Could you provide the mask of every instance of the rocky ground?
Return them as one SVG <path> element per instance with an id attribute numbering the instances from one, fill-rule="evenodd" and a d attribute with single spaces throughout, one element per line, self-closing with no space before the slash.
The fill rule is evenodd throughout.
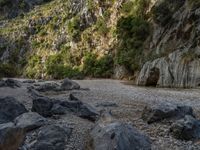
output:
<path id="1" fill-rule="evenodd" d="M 146 105 L 151 105 L 160 103 L 164 102 L 168 102 L 174 105 L 179 104 L 190 106 L 194 109 L 194 112 L 199 120 L 200 114 L 199 110 L 200 100 L 200 94 L 199 89 L 165 89 L 138 87 L 127 84 L 117 80 L 79 80 L 75 82 L 80 83 L 81 89 L 79 90 L 62 91 L 54 92 L 43 92 L 42 94 L 49 97 L 54 98 L 67 98 L 71 92 L 72 93 L 83 102 L 87 103 L 91 105 L 101 112 L 103 110 L 111 110 L 113 115 L 115 119 L 123 121 L 133 125 L 143 133 L 150 137 L 152 144 L 152 150 L 169 150 L 173 149 L 178 150 L 200 150 L 200 141 L 197 140 L 193 141 L 184 141 L 175 139 L 169 132 L 170 125 L 168 121 L 164 120 L 158 123 L 148 124 L 141 119 L 141 115 L 143 110 Z M 64 115 L 55 115 L 49 118 L 51 124 L 61 124 L 66 125 L 73 128 L 72 134 L 66 145 L 66 150 L 82 150 L 86 139 L 88 138 L 88 132 L 95 123 L 87 120 L 76 116 L 71 113 L 68 113 Z M 27 87 L 37 83 L 23 83 L 20 88 L 14 88 L 6 87 L 0 88 L 0 96 L 12 96 L 25 105 L 28 110 L 30 110 L 32 106 L 32 100 L 29 93 L 27 91 Z M 26 143 L 31 139 L 26 139 Z"/>

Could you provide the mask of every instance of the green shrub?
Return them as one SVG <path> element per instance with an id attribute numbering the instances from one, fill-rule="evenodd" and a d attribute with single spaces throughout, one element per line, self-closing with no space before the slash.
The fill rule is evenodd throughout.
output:
<path id="1" fill-rule="evenodd" d="M 17 67 L 11 64 L 6 64 L 0 63 L 0 77 L 16 77 L 18 74 L 19 73 Z"/>
<path id="2" fill-rule="evenodd" d="M 109 32 L 109 28 L 107 26 L 106 22 L 104 18 L 100 17 L 100 19 L 99 17 L 96 23 L 96 28 L 99 33 L 103 35 L 105 35 Z"/>
<path id="3" fill-rule="evenodd" d="M 113 60 L 111 56 L 107 55 L 103 57 L 102 57 L 99 59 L 97 59 L 97 55 L 89 53 L 90 54 L 87 54 L 84 58 L 84 62 L 83 71 L 86 76 L 88 76 L 100 78 L 100 77 L 107 78 L 111 77 L 113 73 Z"/>
<path id="4" fill-rule="evenodd" d="M 116 60 L 115 60 L 117 64 L 125 66 L 129 71 L 134 71 L 138 69 L 139 69 L 140 63 L 142 59 L 143 55 L 143 46 L 144 42 L 148 36 L 150 31 L 149 26 L 149 25 L 146 21 L 141 18 L 130 16 L 126 17 L 122 17 L 121 19 L 119 19 L 117 26 L 117 35 L 119 42 L 117 46 Z"/>

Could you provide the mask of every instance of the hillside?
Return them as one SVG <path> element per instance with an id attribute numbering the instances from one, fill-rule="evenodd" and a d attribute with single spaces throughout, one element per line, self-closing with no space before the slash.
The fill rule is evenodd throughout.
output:
<path id="1" fill-rule="evenodd" d="M 32 78 L 60 79 L 65 77 L 76 78 L 81 78 L 85 77 L 129 79 L 134 80 L 136 84 L 150 86 L 173 87 L 197 87 L 200 85 L 199 34 L 199 9 L 200 4 L 198 0 L 122 0 L 57 0 L 33 0 L 29 1 L 25 0 L 16 1 L 2 0 L 0 2 L 1 13 L 0 20 L 0 71 L 3 76 L 22 76 Z"/>

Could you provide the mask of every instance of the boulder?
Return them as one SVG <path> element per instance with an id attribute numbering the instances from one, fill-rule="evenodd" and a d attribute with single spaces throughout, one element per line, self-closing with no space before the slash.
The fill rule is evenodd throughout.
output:
<path id="1" fill-rule="evenodd" d="M 53 107 L 53 103 L 51 99 L 47 97 L 36 97 L 33 101 L 32 109 L 30 109 L 34 112 L 36 112 L 41 115 L 45 117 L 49 117 L 53 115 L 52 114 L 51 108 Z"/>
<path id="2" fill-rule="evenodd" d="M 166 119 L 178 119 L 182 118 L 186 115 L 189 115 L 194 116 L 192 107 L 188 106 L 178 106 L 174 104 L 168 103 L 161 103 L 159 104 L 150 106 L 146 106 L 143 111 L 142 115 L 142 119 L 148 123 L 152 123 Z"/>
<path id="3" fill-rule="evenodd" d="M 12 88 L 19 87 L 17 88 L 21 87 L 21 83 L 19 81 L 12 79 L 7 79 L 5 80 L 0 80 L 0 87 L 10 87 Z"/>
<path id="4" fill-rule="evenodd" d="M 14 122 L 16 126 L 21 128 L 25 130 L 25 131 L 29 131 L 40 127 L 44 125 L 46 125 L 44 124 L 48 121 L 43 117 L 38 114 L 39 113 L 31 112 L 27 112 L 29 113 L 25 113 L 17 117 L 14 121 Z"/>
<path id="5" fill-rule="evenodd" d="M 16 117 L 26 112 L 27 112 L 27 111 L 24 105 L 18 102 L 15 98 L 11 97 L 1 97 L 0 100 L 0 124 L 9 122 L 13 121 Z"/>
<path id="6" fill-rule="evenodd" d="M 65 145 L 67 141 L 71 135 L 72 131 L 72 129 L 68 127 L 64 127 L 56 125 L 48 125 L 50 126 L 45 126 L 41 128 L 38 134 L 36 142 L 31 146 L 30 150 L 63 150 L 65 149 Z"/>
<path id="7" fill-rule="evenodd" d="M 22 128 L 18 127 L 16 127 L 13 123 L 9 122 L 11 123 L 0 124 L 0 150 L 16 150 L 20 147 L 24 140 L 25 134 L 24 130 Z"/>
<path id="8" fill-rule="evenodd" d="M 91 121 L 96 121 L 98 119 L 99 115 L 99 114 L 96 109 L 91 106 L 88 104 L 82 104 L 80 107 L 80 108 L 77 113 L 78 113 L 78 117 L 79 115 L 82 119 L 83 118 L 87 119 Z"/>
<path id="9" fill-rule="evenodd" d="M 58 92 L 56 91 L 60 91 L 60 86 L 56 83 L 53 82 L 49 83 L 44 83 L 40 85 L 36 88 L 37 91 L 42 92 L 54 91 Z"/>
<path id="10" fill-rule="evenodd" d="M 172 124 L 172 125 L 170 129 L 170 131 L 175 138 L 183 140 L 193 140 L 200 139 L 200 121 L 195 119 L 194 117 L 188 115 L 187 114 L 184 118 L 179 120 Z"/>
<path id="11" fill-rule="evenodd" d="M 89 135 L 89 140 L 86 144 L 85 149 L 92 150 L 151 150 L 151 142 L 149 138 L 145 135 L 139 132 L 137 129 L 130 125 L 126 123 L 122 123 L 117 121 L 109 121 L 113 119 L 108 119 L 102 118 L 104 119 L 97 123 L 95 126 L 91 131 Z"/>
<path id="12" fill-rule="evenodd" d="M 63 80 L 61 85 L 61 89 L 64 90 L 69 90 L 80 89 L 80 85 L 77 83 L 67 78 Z"/>
<path id="13" fill-rule="evenodd" d="M 94 121 L 98 118 L 99 114 L 93 107 L 89 105 L 84 103 L 77 99 L 73 101 L 74 100 L 61 100 L 51 99 L 47 97 L 43 96 L 44 97 L 40 96 L 38 97 L 37 95 L 31 98 L 33 98 L 32 112 L 36 112 L 45 117 L 50 117 L 53 115 L 61 115 L 66 113 L 67 112 L 71 112 L 80 117 L 85 118 L 89 120 Z"/>

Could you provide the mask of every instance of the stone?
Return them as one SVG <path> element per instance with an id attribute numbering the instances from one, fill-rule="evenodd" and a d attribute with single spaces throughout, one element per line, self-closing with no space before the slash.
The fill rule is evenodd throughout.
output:
<path id="1" fill-rule="evenodd" d="M 185 140 L 195 140 L 200 139 L 200 121 L 195 119 L 194 117 L 187 115 L 182 119 L 178 120 L 172 124 L 171 128 L 170 129 L 171 134 L 176 138 L 178 139 Z"/>
<path id="2" fill-rule="evenodd" d="M 41 115 L 45 117 L 51 117 L 52 115 L 51 108 L 53 107 L 53 103 L 52 100 L 47 97 L 37 97 L 39 98 L 35 98 L 33 101 L 32 109 L 30 109 L 34 112 L 36 112 Z"/>
<path id="3" fill-rule="evenodd" d="M 151 142 L 149 138 L 145 135 L 139 132 L 137 129 L 130 125 L 126 123 L 122 123 L 117 121 L 112 122 L 106 121 L 102 122 L 98 122 L 89 134 L 89 140 L 86 144 L 85 149 L 98 150 L 151 150 Z"/>
<path id="4" fill-rule="evenodd" d="M 59 104 L 54 104 L 52 108 L 51 109 L 52 114 L 58 115 L 62 115 L 66 113 L 67 111 L 67 109 Z"/>
<path id="5" fill-rule="evenodd" d="M 18 116 L 26 112 L 27 112 L 27 111 L 24 105 L 17 101 L 15 98 L 11 97 L 1 97 L 0 100 L 0 124 L 3 123 L 11 122 L 12 121 Z"/>
<path id="6" fill-rule="evenodd" d="M 159 104 L 150 106 L 146 106 L 143 111 L 142 115 L 142 119 L 148 123 L 152 123 L 164 120 L 165 119 L 178 119 L 182 118 L 186 115 L 189 115 L 194 116 L 193 111 L 193 109 L 189 106 L 178 106 L 174 104 L 168 103 L 161 103 Z"/>
<path id="7" fill-rule="evenodd" d="M 61 89 L 64 90 L 71 90 L 80 89 L 80 85 L 77 83 L 67 78 L 63 80 L 61 85 Z"/>
<path id="8" fill-rule="evenodd" d="M 25 133 L 23 129 L 19 127 L 16 127 L 13 123 L 9 122 L 10 123 L 0 124 L 0 150 L 17 150 L 22 144 L 24 140 L 25 134 Z"/>
<path id="9" fill-rule="evenodd" d="M 99 114 L 96 109 L 91 106 L 88 104 L 84 104 L 80 106 L 80 110 L 78 110 L 78 116 L 81 116 L 79 117 L 87 119 L 91 121 L 96 121 L 98 119 L 99 115 Z"/>
<path id="10" fill-rule="evenodd" d="M 30 150 L 65 150 L 65 145 L 71 135 L 72 131 L 72 129 L 68 127 L 64 127 L 57 125 L 49 125 L 41 128 L 36 141 L 31 147 Z"/>
<path id="11" fill-rule="evenodd" d="M 7 87 L 16 88 L 17 86 L 17 88 L 21 87 L 21 83 L 19 81 L 12 79 L 7 79 L 5 80 L 0 80 L 0 87 Z"/>
<path id="12" fill-rule="evenodd" d="M 40 85 L 36 88 L 37 91 L 42 92 L 54 91 L 58 92 L 56 91 L 60 91 L 60 86 L 56 83 L 53 82 L 49 83 L 44 83 Z"/>
<path id="13" fill-rule="evenodd" d="M 31 112 L 27 112 L 29 113 L 25 113 L 17 117 L 14 121 L 14 122 L 16 126 L 21 128 L 25 130 L 26 131 L 30 131 L 34 129 L 38 128 L 46 124 L 47 120 L 43 117 L 38 114 L 39 113 Z"/>

